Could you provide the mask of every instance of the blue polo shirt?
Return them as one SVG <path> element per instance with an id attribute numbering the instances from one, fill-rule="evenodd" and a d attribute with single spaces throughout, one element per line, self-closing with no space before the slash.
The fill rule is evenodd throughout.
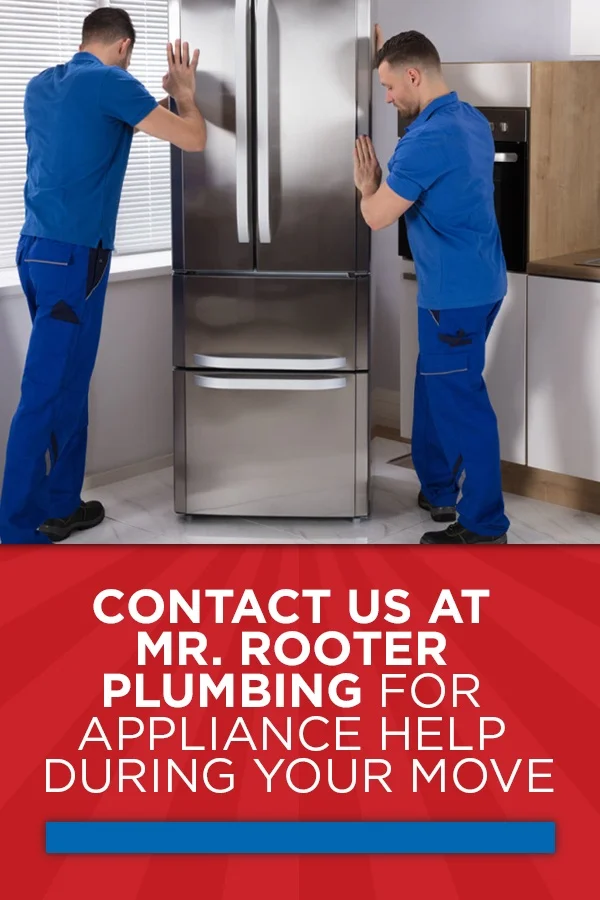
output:
<path id="1" fill-rule="evenodd" d="M 496 303 L 505 296 L 507 289 L 506 266 L 495 212 L 493 175 L 494 143 L 489 124 L 483 115 L 473 107 L 459 100 L 454 91 L 431 102 L 407 129 L 388 165 L 387 184 L 393 191 L 415 204 L 405 213 L 408 238 L 418 280 L 418 305 L 429 309 L 460 308 Z"/>
<path id="2" fill-rule="evenodd" d="M 106 65 L 89 52 L 79 52 L 67 63 L 46 70 L 31 80 L 26 90 L 24 107 L 28 153 L 25 199 L 26 217 L 22 234 L 96 248 L 101 240 L 104 249 L 114 249 L 115 228 L 122 187 L 129 156 L 134 127 L 156 107 L 157 103 L 141 83 L 123 69 Z"/>

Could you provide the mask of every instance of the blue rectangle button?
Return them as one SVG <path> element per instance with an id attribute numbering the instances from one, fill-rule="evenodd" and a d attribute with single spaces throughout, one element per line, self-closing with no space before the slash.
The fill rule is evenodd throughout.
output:
<path id="1" fill-rule="evenodd" d="M 46 852 L 50 854 L 344 854 L 354 855 L 375 854 L 551 854 L 555 852 L 555 822 L 346 822 L 342 821 L 312 822 L 89 822 L 47 822 L 46 827 Z"/>

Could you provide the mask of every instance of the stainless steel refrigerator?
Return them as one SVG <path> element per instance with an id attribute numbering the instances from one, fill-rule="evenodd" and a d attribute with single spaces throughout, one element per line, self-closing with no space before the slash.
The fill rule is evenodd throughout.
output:
<path id="1" fill-rule="evenodd" d="M 197 86 L 198 103 L 208 122 L 207 149 L 201 154 L 172 153 L 175 478 L 175 509 L 182 514 L 315 517 L 363 517 L 369 513 L 369 231 L 362 221 L 353 180 L 353 151 L 356 134 L 369 133 L 372 73 L 371 0 L 171 0 L 170 33 L 201 49 Z"/>

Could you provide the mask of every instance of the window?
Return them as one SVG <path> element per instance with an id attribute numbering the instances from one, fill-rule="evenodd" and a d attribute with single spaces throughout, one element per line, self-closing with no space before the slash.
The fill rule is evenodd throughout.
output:
<path id="1" fill-rule="evenodd" d="M 78 49 L 81 39 L 81 26 L 86 15 L 98 6 L 109 5 L 105 0 L 12 0 L 0 7 L 0 200 L 0 267 L 14 267 L 15 251 L 24 216 L 23 195 L 26 167 L 26 150 L 23 114 L 23 97 L 28 80 L 45 68 L 68 60 Z M 123 191 L 117 227 L 116 249 L 121 254 L 167 249 L 170 245 L 170 200 L 169 145 L 139 133 L 134 137 L 128 170 Z M 168 30 L 168 0 L 117 0 L 113 5 L 128 9 L 138 34 L 131 70 L 159 100 L 162 96 L 162 77 L 166 70 L 166 45 Z"/>

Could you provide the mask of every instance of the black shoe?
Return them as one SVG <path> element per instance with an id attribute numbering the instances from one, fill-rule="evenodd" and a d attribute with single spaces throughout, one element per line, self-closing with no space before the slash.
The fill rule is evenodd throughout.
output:
<path id="1" fill-rule="evenodd" d="M 60 542 L 69 537 L 74 531 L 90 529 L 100 524 L 106 515 L 103 505 L 98 501 L 81 502 L 77 510 L 67 518 L 61 519 L 49 519 L 40 526 L 38 530 L 45 535 L 53 542 Z"/>
<path id="2" fill-rule="evenodd" d="M 418 499 L 418 505 L 423 509 L 430 512 L 433 521 L 442 523 L 447 522 L 455 522 L 456 518 L 456 510 L 454 506 L 442 507 L 435 507 L 428 501 L 422 492 L 419 492 Z"/>
<path id="3" fill-rule="evenodd" d="M 488 544 L 508 544 L 507 533 L 499 536 L 488 536 L 480 535 L 469 530 L 464 527 L 457 521 L 444 530 L 436 532 L 429 532 L 423 535 L 420 542 L 422 544 L 443 544 L 447 545 L 456 544 L 468 544 L 473 545 Z"/>

